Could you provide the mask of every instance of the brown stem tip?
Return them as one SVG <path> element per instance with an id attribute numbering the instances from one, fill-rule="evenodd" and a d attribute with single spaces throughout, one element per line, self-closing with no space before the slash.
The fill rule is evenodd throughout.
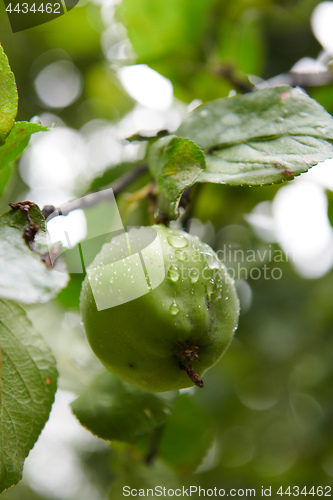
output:
<path id="1" fill-rule="evenodd" d="M 193 346 L 193 347 L 185 349 L 178 353 L 178 357 L 180 360 L 180 367 L 186 371 L 189 377 L 195 385 L 201 388 L 204 387 L 204 382 L 194 370 L 192 364 L 194 360 L 199 360 L 199 356 L 195 351 L 199 349 L 197 346 Z M 184 365 L 183 361 L 187 361 L 187 366 Z"/>

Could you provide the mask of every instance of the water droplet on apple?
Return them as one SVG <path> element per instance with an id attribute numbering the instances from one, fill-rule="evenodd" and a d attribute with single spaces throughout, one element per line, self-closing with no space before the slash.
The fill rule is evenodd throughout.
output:
<path id="1" fill-rule="evenodd" d="M 213 294 L 214 292 L 214 281 L 213 279 L 209 279 L 207 282 L 207 293 L 209 299 Z"/>
<path id="2" fill-rule="evenodd" d="M 174 282 L 178 281 L 179 277 L 180 276 L 179 271 L 176 266 L 172 264 L 173 265 L 170 265 L 168 272 L 168 277 Z"/>
<path id="3" fill-rule="evenodd" d="M 187 246 L 188 246 L 188 242 L 186 238 L 182 236 L 178 235 L 173 235 L 168 237 L 168 241 L 171 246 L 175 248 L 183 248 Z"/>
<path id="4" fill-rule="evenodd" d="M 196 269 L 191 269 L 190 272 L 190 279 L 191 283 L 196 283 L 198 281 L 199 277 L 199 271 Z"/>
<path id="5" fill-rule="evenodd" d="M 176 258 L 180 261 L 184 261 L 188 260 L 188 257 L 186 252 L 181 250 L 176 250 L 175 252 Z"/>
<path id="6" fill-rule="evenodd" d="M 175 301 L 171 304 L 169 311 L 170 311 L 171 315 L 175 315 L 174 316 L 178 314 L 179 312 L 179 308 Z"/>

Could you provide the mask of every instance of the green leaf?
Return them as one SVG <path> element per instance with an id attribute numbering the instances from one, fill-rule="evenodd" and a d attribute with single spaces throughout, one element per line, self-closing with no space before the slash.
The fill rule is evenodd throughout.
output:
<path id="1" fill-rule="evenodd" d="M 36 224 L 39 229 L 36 235 L 29 237 L 25 236 L 25 232 L 30 226 L 26 213 L 19 209 L 12 210 L 0 217 L 0 297 L 28 304 L 47 301 L 56 296 L 59 291 L 66 286 L 68 279 L 67 272 L 62 268 L 49 269 L 46 265 L 49 251 L 45 220 L 37 206 L 33 205 L 30 209 L 31 224 Z"/>
<path id="2" fill-rule="evenodd" d="M 0 43 L 0 144 L 2 143 L 13 126 L 17 112 L 18 102 L 18 97 L 14 74 L 11 71 L 6 54 L 5 54 Z"/>
<path id="3" fill-rule="evenodd" d="M 13 169 L 11 164 L 9 164 L 5 167 L 6 168 L 0 169 L 0 195 L 1 197 L 3 193 L 10 178 L 12 173 L 13 173 Z"/>
<path id="4" fill-rule="evenodd" d="M 177 137 L 173 135 L 169 135 L 158 140 L 151 146 L 149 153 L 149 166 L 156 179 L 158 185 L 162 191 L 162 195 L 159 206 L 164 214 L 172 217 L 178 211 L 178 205 L 182 192 L 195 183 L 206 166 L 204 153 L 195 143 L 187 139 Z"/>
<path id="5" fill-rule="evenodd" d="M 53 356 L 41 337 L 34 329 L 21 308 L 14 303 L 0 299 L 0 440 L 1 444 L 0 453 L 0 492 L 15 484 L 21 479 L 24 460 L 36 441 L 48 418 L 56 390 L 57 372 Z"/>
<path id="6" fill-rule="evenodd" d="M 122 441 L 132 443 L 164 425 L 168 418 L 173 399 L 170 395 L 158 395 L 144 391 L 122 381 L 110 373 L 105 371 L 97 377 L 92 383 L 71 405 L 74 413 L 82 425 L 99 437 L 108 440 Z"/>
<path id="7" fill-rule="evenodd" d="M 110 184 L 114 182 L 126 174 L 137 168 L 142 164 L 143 166 L 144 162 L 140 161 L 135 161 L 133 162 L 126 162 L 115 165 L 110 167 L 105 170 L 101 176 L 94 179 L 87 190 L 88 194 L 92 191 L 101 189 L 106 187 L 110 187 Z"/>
<path id="8" fill-rule="evenodd" d="M 159 448 L 159 456 L 178 471 L 182 473 L 190 473 L 198 467 L 211 446 L 213 438 L 213 434 L 209 419 L 205 412 L 197 405 L 193 399 L 186 394 L 182 394 L 176 401 L 172 413 L 163 433 Z"/>
<path id="9" fill-rule="evenodd" d="M 210 182 L 235 185 L 262 185 L 282 182 L 302 173 L 317 163 L 333 156 L 333 119 L 320 105 L 306 95 L 288 86 L 280 86 L 209 102 L 192 111 L 174 134 L 183 137 L 187 137 L 194 142 L 205 151 L 207 168 L 198 178 L 198 182 Z"/>
<path id="10" fill-rule="evenodd" d="M 162 138 L 156 141 L 151 147 L 149 157 L 149 166 L 156 178 L 158 185 L 167 197 L 172 201 L 177 200 L 185 188 L 192 186 L 205 168 L 205 157 L 201 149 L 192 141 L 171 135 Z"/>
<path id="11" fill-rule="evenodd" d="M 24 150 L 27 146 L 29 142 L 31 134 L 41 131 L 48 131 L 47 127 L 37 123 L 27 122 L 16 122 L 11 130 L 4 143 L 0 148 L 0 169 L 4 167 L 11 161 L 15 160 L 22 154 Z"/>
<path id="12" fill-rule="evenodd" d="M 174 52 L 178 57 L 180 53 L 196 52 L 200 38 L 206 27 L 207 19 L 212 0 L 191 0 L 169 0 L 169 2 L 157 2 L 153 0 L 125 0 L 119 5 L 117 13 L 126 26 L 129 37 L 134 49 L 140 60 L 146 62 L 152 59 L 157 59 Z"/>

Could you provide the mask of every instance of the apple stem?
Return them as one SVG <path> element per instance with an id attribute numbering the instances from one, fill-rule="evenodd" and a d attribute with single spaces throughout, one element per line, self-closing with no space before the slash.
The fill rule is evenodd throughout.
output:
<path id="1" fill-rule="evenodd" d="M 190 365 L 187 369 L 186 367 L 186 371 L 189 377 L 194 383 L 197 386 L 201 388 L 205 387 L 204 386 L 204 382 L 203 381 L 196 372 L 195 373 L 191 366 Z"/>
<path id="2" fill-rule="evenodd" d="M 180 367 L 185 370 L 189 377 L 195 385 L 201 388 L 204 387 L 204 382 L 200 377 L 194 370 L 192 364 L 193 360 L 199 360 L 199 355 L 194 351 L 200 349 L 196 346 L 182 351 L 177 355 L 180 359 Z M 184 366 L 183 360 L 187 360 L 188 366 Z"/>

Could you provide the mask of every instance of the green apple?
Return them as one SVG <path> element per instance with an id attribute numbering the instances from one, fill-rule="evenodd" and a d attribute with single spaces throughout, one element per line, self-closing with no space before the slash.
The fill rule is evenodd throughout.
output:
<path id="1" fill-rule="evenodd" d="M 239 303 L 234 284 L 225 267 L 211 247 L 185 232 L 160 225 L 141 227 L 115 237 L 103 247 L 87 270 L 81 293 L 81 313 L 84 326 L 91 348 L 106 368 L 126 381 L 149 391 L 160 392 L 196 386 L 203 387 L 202 374 L 217 362 L 230 344 L 238 322 Z"/>

